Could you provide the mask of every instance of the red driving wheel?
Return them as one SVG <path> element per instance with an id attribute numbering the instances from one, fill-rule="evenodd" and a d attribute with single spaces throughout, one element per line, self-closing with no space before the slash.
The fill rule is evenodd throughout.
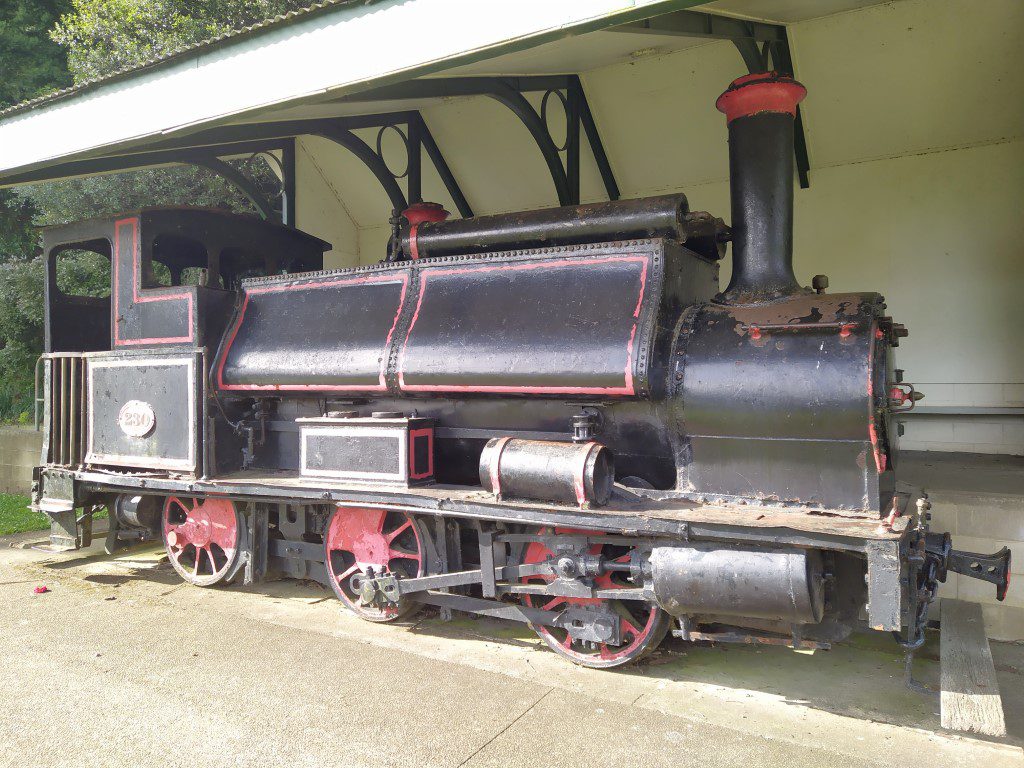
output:
<path id="1" fill-rule="evenodd" d="M 603 605 L 619 616 L 622 644 L 615 646 L 605 643 L 587 644 L 575 641 L 566 629 L 537 625 L 532 628 L 551 649 L 579 665 L 595 668 L 611 668 L 634 662 L 657 648 L 669 629 L 669 616 L 660 608 L 639 600 L 618 600 L 602 598 L 573 598 L 558 596 L 524 595 L 524 601 L 528 606 L 556 612 L 570 605 Z M 605 545 L 594 543 L 589 550 L 590 554 L 601 555 L 608 561 L 628 564 L 630 555 L 627 547 Z M 621 572 L 607 572 L 593 579 L 594 587 L 602 590 L 635 588 Z M 554 557 L 552 551 L 539 541 L 528 545 L 523 560 L 525 564 L 542 563 Z M 601 532 L 558 528 L 554 534 L 584 534 L 590 536 L 601 536 Z M 554 579 L 554 575 L 535 575 L 522 579 L 528 583 L 547 583 Z M 545 528 L 540 532 L 547 535 L 551 531 Z"/>
<path id="2" fill-rule="evenodd" d="M 239 536 L 241 517 L 232 501 L 221 498 L 189 498 L 167 497 L 162 514 L 162 529 L 164 544 L 172 566 L 186 581 L 198 586 L 209 586 L 233 576 L 240 555 Z"/>
<path id="3" fill-rule="evenodd" d="M 403 578 L 413 578 L 424 574 L 424 562 L 421 532 L 415 519 L 406 513 L 392 510 L 339 506 L 333 512 L 327 524 L 325 536 L 325 562 L 332 586 L 339 599 L 360 618 L 377 622 L 393 621 L 407 616 L 418 607 L 417 603 L 402 598 L 397 605 L 382 607 L 364 604 L 352 578 L 361 575 L 391 573 Z"/>

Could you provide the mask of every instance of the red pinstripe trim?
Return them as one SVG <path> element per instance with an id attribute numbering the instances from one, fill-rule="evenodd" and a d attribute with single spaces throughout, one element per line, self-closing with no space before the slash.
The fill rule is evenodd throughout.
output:
<path id="1" fill-rule="evenodd" d="M 419 224 L 418 222 L 411 225 L 409 233 L 410 241 L 410 255 L 413 260 L 419 259 L 419 255 L 417 239 L 417 231 Z"/>
<path id="2" fill-rule="evenodd" d="M 867 367 L 868 373 L 867 377 L 868 415 L 868 432 L 877 471 L 880 475 L 887 468 L 887 457 L 880 444 L 875 418 L 874 389 L 873 377 L 874 373 L 874 360 L 876 335 L 873 331 L 869 336 L 868 358 Z M 871 328 L 876 328 L 877 324 L 873 322 Z"/>
<path id="3" fill-rule="evenodd" d="M 421 273 L 419 294 L 416 307 L 399 357 L 398 376 L 399 387 L 406 391 L 447 391 L 546 394 L 608 394 L 631 395 L 635 394 L 632 370 L 635 339 L 638 322 L 634 322 L 627 344 L 627 360 L 624 373 L 624 387 L 584 387 L 556 386 L 536 387 L 530 386 L 430 384 L 406 385 L 404 378 L 405 357 L 411 335 L 417 321 L 425 293 L 427 278 L 436 275 L 444 275 L 491 271 L 510 271 L 566 267 L 578 264 L 592 265 L 596 264 L 637 262 L 641 264 L 640 285 L 637 302 L 633 315 L 638 320 L 646 287 L 648 258 L 644 256 L 624 256 L 595 259 L 586 258 L 521 264 L 443 269 L 426 269 Z"/>
<path id="4" fill-rule="evenodd" d="M 410 479 L 420 479 L 432 476 L 434 471 L 433 456 L 433 448 L 434 436 L 433 429 L 428 427 L 409 431 L 409 453 Z M 426 470 L 422 472 L 413 472 L 413 466 L 415 459 L 415 452 L 414 447 L 416 438 L 426 436 L 428 440 L 428 462 Z"/>
<path id="5" fill-rule="evenodd" d="M 327 279 L 314 283 L 293 283 L 285 285 L 259 286 L 247 290 L 238 318 L 233 327 L 219 362 L 217 372 L 218 389 L 241 391 L 387 391 L 386 375 L 388 355 L 382 353 L 379 372 L 379 384 L 373 385 L 288 385 L 224 384 L 223 373 L 229 352 L 243 323 L 249 301 L 250 295 L 311 288 L 318 288 L 370 283 L 400 282 L 402 287 L 397 309 L 392 323 L 382 348 L 385 352 L 390 345 L 393 335 L 404 306 L 408 285 L 408 275 L 403 272 L 398 274 L 333 280 Z"/>
<path id="6" fill-rule="evenodd" d="M 496 496 L 500 496 L 501 492 L 500 471 L 500 460 L 503 452 L 508 443 L 513 438 L 509 437 L 501 437 L 494 447 L 495 456 L 490 468 L 491 492 Z"/>
<path id="7" fill-rule="evenodd" d="M 180 291 L 172 293 L 163 293 L 163 289 L 144 289 L 148 292 L 162 291 L 156 295 L 140 295 L 141 283 L 139 272 L 139 264 L 141 257 L 141 250 L 139 246 L 139 221 L 138 217 L 115 220 L 114 247 L 114 312 L 113 325 L 115 346 L 124 346 L 146 344 L 162 344 L 192 342 L 195 336 L 193 312 L 194 308 L 194 296 L 192 291 Z M 120 229 L 128 224 L 132 227 L 132 305 L 186 299 L 188 304 L 188 335 L 175 337 L 156 337 L 133 339 L 125 339 L 120 336 L 119 279 L 121 261 L 120 254 Z"/>
<path id="8" fill-rule="evenodd" d="M 581 462 L 577 472 L 574 478 L 574 489 L 576 494 L 577 502 L 582 508 L 586 503 L 585 472 L 586 466 L 590 456 L 594 451 L 599 448 L 599 444 L 595 442 L 589 442 L 581 446 Z"/>

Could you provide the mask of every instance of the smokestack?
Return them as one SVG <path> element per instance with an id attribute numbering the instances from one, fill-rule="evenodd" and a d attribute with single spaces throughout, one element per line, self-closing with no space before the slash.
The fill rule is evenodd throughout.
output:
<path id="1" fill-rule="evenodd" d="M 724 300 L 735 303 L 757 303 L 801 291 L 793 270 L 793 148 L 796 107 L 806 94 L 806 89 L 792 78 L 771 72 L 747 75 L 734 81 L 716 102 L 717 109 L 726 114 L 728 123 L 733 256 L 733 269 L 730 283 L 724 294 Z"/>

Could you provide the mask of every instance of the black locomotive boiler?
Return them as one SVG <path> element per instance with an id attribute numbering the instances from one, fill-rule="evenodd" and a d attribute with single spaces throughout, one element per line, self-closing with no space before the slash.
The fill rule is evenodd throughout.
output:
<path id="1" fill-rule="evenodd" d="M 905 330 L 888 316 L 881 295 L 827 292 L 824 277 L 803 289 L 792 267 L 793 115 L 806 91 L 792 79 L 764 73 L 737 79 L 717 101 L 728 120 L 732 203 L 731 224 L 690 209 L 683 194 L 448 221 L 439 206 L 419 203 L 398 218 L 386 260 L 367 268 L 321 270 L 326 243 L 292 229 L 208 210 L 162 209 L 48 229 L 43 240 L 47 256 L 44 459 L 35 476 L 34 505 L 51 516 L 53 543 L 71 548 L 88 543 L 94 510 L 111 510 L 107 549 L 159 537 L 181 578 L 198 585 L 281 576 L 322 580 L 355 614 L 372 621 L 395 621 L 424 604 L 529 623 L 552 649 L 580 664 L 608 668 L 642 657 L 671 630 L 685 639 L 737 640 L 824 648 L 862 622 L 912 648 L 922 641 L 927 606 L 949 570 L 993 582 L 1001 600 L 1007 588 L 1009 551 L 986 556 L 952 550 L 949 534 L 930 532 L 927 497 L 898 483 L 897 413 L 920 397 L 894 366 L 893 352 Z M 68 297 L 56 284 L 56 261 L 69 249 L 90 249 L 111 258 L 111 297 Z M 719 262 L 732 242 L 731 281 L 720 291 Z"/>

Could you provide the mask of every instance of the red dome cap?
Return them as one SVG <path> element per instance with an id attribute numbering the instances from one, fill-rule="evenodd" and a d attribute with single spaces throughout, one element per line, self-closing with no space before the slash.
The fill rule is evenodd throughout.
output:
<path id="1" fill-rule="evenodd" d="M 429 202 L 421 202 L 410 205 L 402 214 L 411 225 L 416 225 L 426 222 L 434 223 L 446 220 L 449 214 L 440 203 Z"/>
<path id="2" fill-rule="evenodd" d="M 734 80 L 727 89 L 716 101 L 716 108 L 727 116 L 727 123 L 737 118 L 764 113 L 784 113 L 795 117 L 797 104 L 806 96 L 806 88 L 791 77 L 773 72 L 766 72 L 747 75 Z"/>

